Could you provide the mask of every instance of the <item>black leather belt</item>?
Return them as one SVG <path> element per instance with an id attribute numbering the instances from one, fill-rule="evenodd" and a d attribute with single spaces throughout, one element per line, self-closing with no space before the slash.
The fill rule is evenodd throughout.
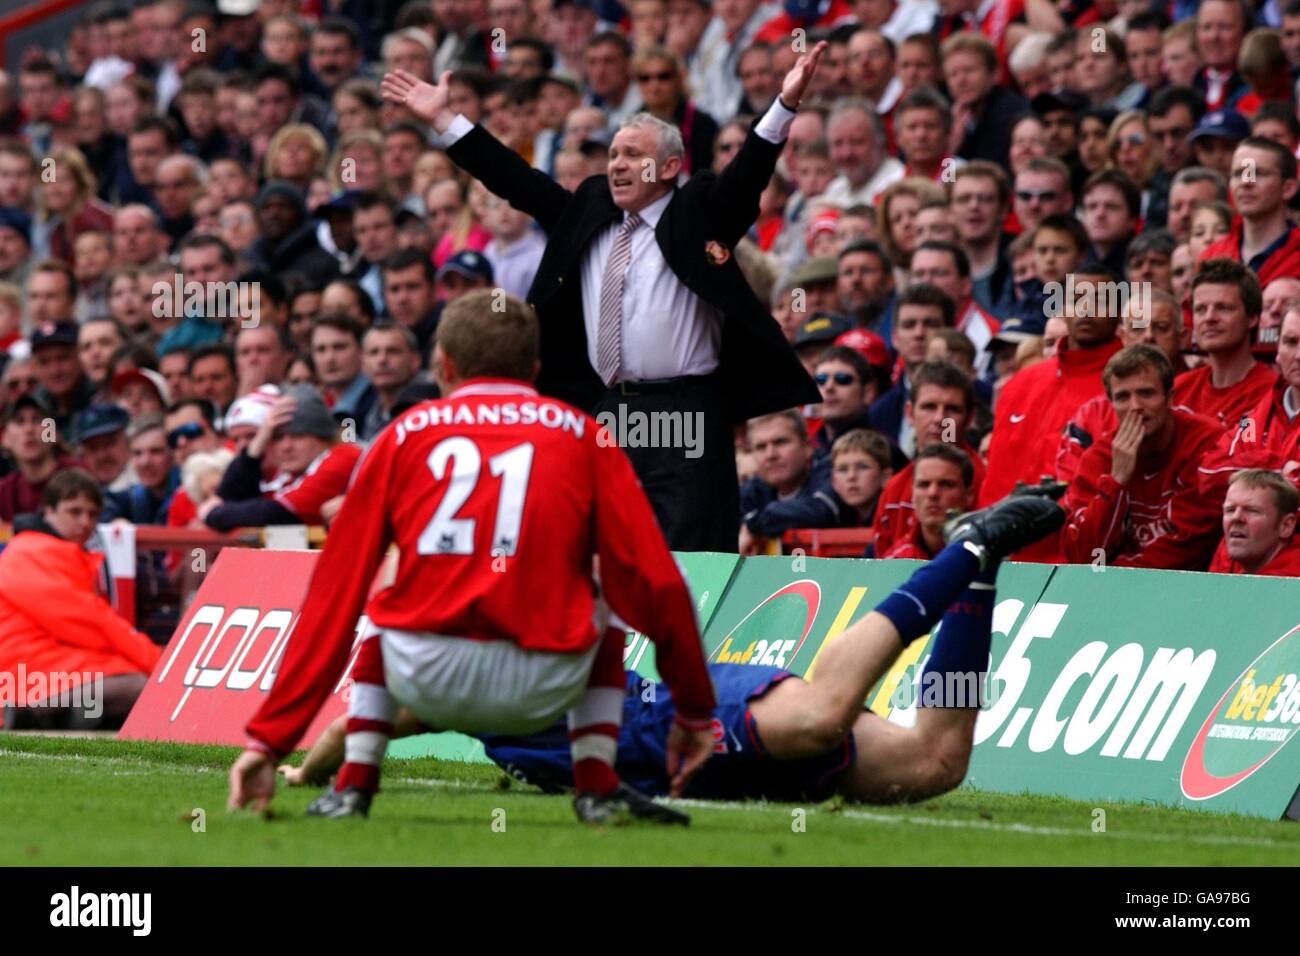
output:
<path id="1" fill-rule="evenodd" d="M 625 396 L 680 393 L 703 386 L 712 381 L 713 375 L 691 375 L 662 379 L 627 381 L 620 381 L 611 386 L 611 390 Z"/>

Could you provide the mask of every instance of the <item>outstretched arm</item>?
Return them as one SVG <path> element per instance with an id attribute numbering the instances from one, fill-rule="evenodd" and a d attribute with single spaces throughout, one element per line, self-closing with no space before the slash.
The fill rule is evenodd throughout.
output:
<path id="1" fill-rule="evenodd" d="M 727 211 L 730 235 L 721 236 L 728 244 L 737 242 L 757 217 L 759 197 L 769 183 L 792 122 L 819 62 L 828 44 L 824 41 L 819 43 L 808 53 L 802 55 L 784 79 L 779 97 L 753 128 L 741 148 L 719 175 L 709 194 L 715 208 Z"/>
<path id="2" fill-rule="evenodd" d="M 436 85 L 424 81 L 402 69 L 385 74 L 381 88 L 385 99 L 405 106 L 435 129 L 446 143 L 449 158 L 483 183 L 492 193 L 505 199 L 515 208 L 533 217 L 549 233 L 572 195 L 545 174 L 531 167 L 516 153 L 501 143 L 482 127 L 451 111 L 449 104 L 449 71 L 443 73 Z"/>

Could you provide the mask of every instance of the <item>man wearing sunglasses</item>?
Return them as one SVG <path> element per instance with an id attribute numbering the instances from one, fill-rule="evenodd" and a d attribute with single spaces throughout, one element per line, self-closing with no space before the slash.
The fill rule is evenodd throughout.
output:
<path id="1" fill-rule="evenodd" d="M 686 96 L 680 68 L 675 57 L 663 50 L 650 50 L 636 55 L 632 61 L 632 68 L 645 109 L 653 115 L 675 125 L 681 130 L 684 148 L 683 174 L 689 175 L 693 170 L 710 168 L 713 144 L 718 132 L 718 125 L 713 117 L 702 110 Z"/>
<path id="2" fill-rule="evenodd" d="M 1069 169 L 1062 161 L 1053 157 L 1034 157 L 1027 161 L 1016 175 L 1015 181 L 1013 207 L 1017 219 L 1025 232 L 1032 232 L 1045 216 L 1058 213 L 1067 215 L 1073 212 L 1074 201 L 1070 183 Z"/>

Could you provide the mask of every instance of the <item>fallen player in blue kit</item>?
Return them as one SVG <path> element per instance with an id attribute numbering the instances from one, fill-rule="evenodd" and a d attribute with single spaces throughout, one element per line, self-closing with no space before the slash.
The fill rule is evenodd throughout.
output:
<path id="1" fill-rule="evenodd" d="M 980 696 L 955 693 L 962 687 L 981 687 L 988 668 L 996 576 L 1002 558 L 1060 528 L 1065 514 L 1052 499 L 1059 487 L 1023 487 L 991 507 L 956 518 L 949 526 L 946 547 L 873 610 L 823 647 L 813 678 L 806 680 L 779 668 L 741 664 L 714 664 L 708 668 L 718 699 L 713 721 L 715 751 L 689 783 L 687 796 L 719 799 L 822 800 L 838 794 L 852 801 L 877 804 L 924 799 L 956 788 L 966 776 Z M 618 775 L 644 793 L 657 796 L 669 793 L 666 742 L 674 711 L 669 689 L 628 670 L 616 761 Z M 481 736 L 488 757 L 516 778 L 556 793 L 572 786 L 568 732 L 562 721 L 544 731 L 523 737 Z M 921 683 L 945 689 L 941 700 L 922 700 L 913 727 L 896 725 L 863 708 L 868 694 L 910 643 L 937 626 L 932 647 L 923 665 Z M 301 767 L 280 767 L 289 784 L 324 782 L 342 760 L 346 718 L 340 718 L 319 737 Z M 427 730 L 405 711 L 397 721 L 398 737 Z"/>

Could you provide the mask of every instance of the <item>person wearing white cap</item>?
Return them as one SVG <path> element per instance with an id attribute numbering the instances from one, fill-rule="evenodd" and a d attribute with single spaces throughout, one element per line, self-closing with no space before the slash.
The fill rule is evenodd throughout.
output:
<path id="1" fill-rule="evenodd" d="M 318 392 L 310 386 L 296 386 L 275 401 L 252 440 L 241 451 L 227 469 L 215 494 L 198 506 L 198 517 L 214 530 L 225 531 L 240 527 L 292 524 L 323 525 L 321 506 L 344 493 L 361 455 L 360 445 L 338 441 L 338 425 Z M 264 456 L 269 450 L 275 457 L 281 471 L 269 487 L 264 482 Z"/>

